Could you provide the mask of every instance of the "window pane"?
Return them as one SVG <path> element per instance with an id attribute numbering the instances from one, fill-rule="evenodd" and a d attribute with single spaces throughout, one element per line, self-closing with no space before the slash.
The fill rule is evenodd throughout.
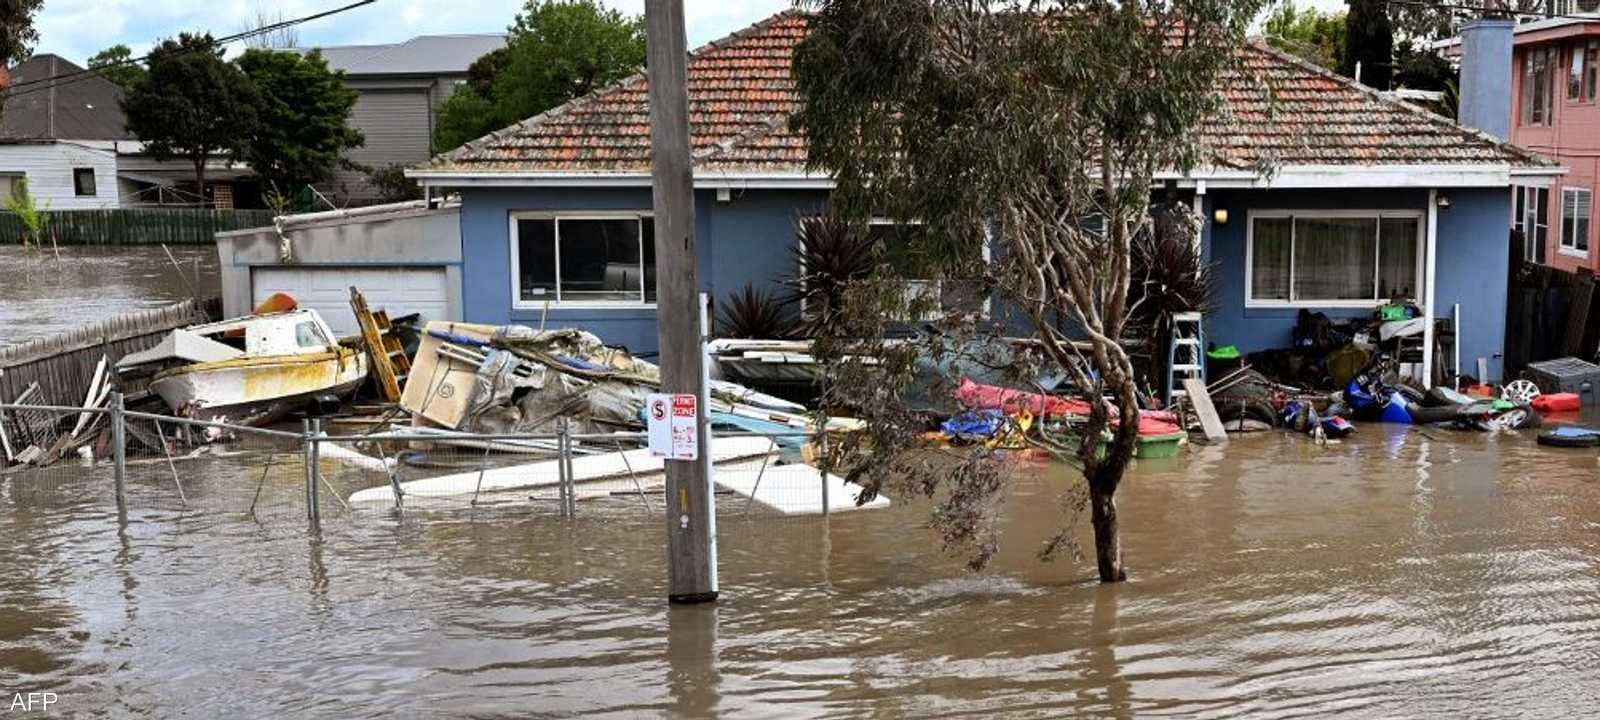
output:
<path id="1" fill-rule="evenodd" d="M 868 226 L 869 237 L 883 249 L 885 263 L 900 277 L 906 279 L 918 279 L 927 278 L 932 274 L 923 259 L 919 245 L 921 230 L 920 225 L 898 225 L 886 223 L 874 223 Z"/>
<path id="2" fill-rule="evenodd" d="M 298 346 L 304 348 L 323 348 L 325 345 L 314 323 L 310 321 L 306 321 L 295 325 L 296 341 Z"/>
<path id="3" fill-rule="evenodd" d="M 1597 67 L 1597 62 L 1600 62 L 1600 45 L 1590 42 L 1585 51 L 1585 61 L 1586 77 L 1584 99 L 1591 100 L 1596 99 L 1597 79 L 1600 79 L 1600 67 Z"/>
<path id="4" fill-rule="evenodd" d="M 647 302 L 655 302 L 657 298 L 656 283 L 656 259 L 654 235 L 654 224 L 652 218 L 642 218 L 644 269 L 645 294 Z"/>
<path id="5" fill-rule="evenodd" d="M 1576 212 L 1575 205 L 1576 193 L 1569 191 L 1562 191 L 1562 226 L 1560 240 L 1563 247 L 1574 247 Z"/>
<path id="6" fill-rule="evenodd" d="M 555 269 L 555 221 L 550 219 L 522 219 L 517 221 L 518 237 L 518 258 L 520 301 L 555 301 L 556 280 Z"/>
<path id="7" fill-rule="evenodd" d="M 1588 191 L 1581 191 L 1574 194 L 1575 198 L 1575 210 L 1574 245 L 1576 249 L 1586 252 L 1589 246 L 1588 239 L 1592 213 L 1592 194 Z"/>
<path id="8" fill-rule="evenodd" d="M 634 219 L 578 220 L 560 219 L 559 224 L 561 301 L 640 301 L 642 287 L 639 221 Z"/>
<path id="9" fill-rule="evenodd" d="M 1570 48 L 1570 63 L 1567 87 L 1567 99 L 1579 99 L 1581 95 L 1582 83 L 1584 71 L 1584 52 L 1581 46 L 1575 45 Z"/>
<path id="10" fill-rule="evenodd" d="M 1251 298 L 1257 300 L 1289 300 L 1289 280 L 1291 256 L 1291 218 L 1258 218 L 1253 220 L 1251 262 Z"/>
<path id="11" fill-rule="evenodd" d="M 1547 243 L 1549 191 L 1545 188 L 1535 188 L 1534 228 L 1533 233 L 1536 262 L 1545 263 Z"/>
<path id="12" fill-rule="evenodd" d="M 1419 222 L 1413 218 L 1384 218 L 1381 224 L 1381 236 L 1379 250 L 1379 299 L 1399 298 L 1404 299 L 1418 299 L 1419 289 L 1416 276 Z"/>
<path id="13" fill-rule="evenodd" d="M 1294 298 L 1298 300 L 1355 300 L 1376 298 L 1375 275 L 1377 228 L 1377 218 L 1297 218 L 1296 227 Z"/>

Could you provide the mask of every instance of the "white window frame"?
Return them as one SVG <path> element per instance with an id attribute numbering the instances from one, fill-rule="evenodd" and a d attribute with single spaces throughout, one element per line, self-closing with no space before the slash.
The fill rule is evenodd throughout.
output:
<path id="1" fill-rule="evenodd" d="M 1417 221 L 1417 255 L 1415 268 L 1416 286 L 1414 301 L 1421 303 L 1426 296 L 1424 265 L 1426 254 L 1427 220 L 1423 211 L 1417 210 L 1251 210 L 1246 213 L 1246 245 L 1244 291 L 1246 309 L 1348 308 L 1357 309 L 1377 308 L 1388 303 L 1391 298 L 1377 298 L 1370 300 L 1295 300 L 1295 228 L 1291 223 L 1291 236 L 1289 290 L 1290 300 L 1264 299 L 1258 300 L 1253 297 L 1254 225 L 1256 219 L 1293 218 L 1301 217 L 1323 219 L 1356 218 L 1376 220 L 1380 238 L 1375 247 L 1374 290 L 1378 288 L 1378 277 L 1381 272 L 1381 235 L 1382 221 L 1386 219 L 1412 219 Z"/>
<path id="2" fill-rule="evenodd" d="M 1529 185 L 1513 185 L 1512 214 L 1512 228 L 1522 232 L 1525 242 L 1523 257 L 1525 262 L 1539 264 L 1545 262 L 1545 242 L 1537 236 L 1541 228 L 1545 231 L 1547 240 L 1549 228 L 1548 206 L 1549 202 L 1549 188 Z M 1546 213 L 1541 217 L 1538 208 L 1538 201 L 1541 194 L 1545 197 Z M 1520 203 L 1522 212 L 1517 212 Z"/>
<path id="3" fill-rule="evenodd" d="M 641 265 L 644 257 L 643 248 L 644 225 L 653 221 L 653 213 L 649 211 L 514 211 L 509 214 L 510 281 L 512 292 L 512 308 L 518 310 L 539 310 L 547 307 L 565 309 L 655 309 L 658 303 L 645 300 L 647 283 L 641 266 L 641 287 L 638 300 L 561 300 L 560 253 L 560 221 L 605 220 L 631 219 L 640 222 L 639 236 Z M 553 297 L 548 300 L 524 300 L 521 295 L 519 225 L 520 220 L 555 220 L 555 237 L 556 289 Z"/>
<path id="4" fill-rule="evenodd" d="M 1560 255 L 1584 259 L 1589 258 L 1589 251 L 1587 247 L 1582 249 L 1578 249 L 1576 234 L 1568 235 L 1569 222 L 1567 199 L 1569 195 L 1588 195 L 1590 202 L 1590 213 L 1587 224 L 1592 229 L 1594 219 L 1593 192 L 1590 188 L 1562 187 L 1561 192 L 1561 218 L 1560 235 L 1558 240 L 1557 251 Z M 1577 225 L 1575 219 L 1569 224 L 1575 232 Z M 1585 245 L 1591 245 L 1590 238 L 1584 237 Z M 1577 206 L 1574 200 L 1573 209 Z"/>

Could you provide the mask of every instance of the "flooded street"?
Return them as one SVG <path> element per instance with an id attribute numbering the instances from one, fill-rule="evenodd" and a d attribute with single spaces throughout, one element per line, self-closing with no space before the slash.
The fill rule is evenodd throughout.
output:
<path id="1" fill-rule="evenodd" d="M 160 246 L 83 247 L 61 246 L 59 263 L 50 248 L 26 250 L 16 245 L 0 245 L 0 348 L 72 329 L 133 310 L 163 306 L 191 297 L 191 292 Z M 214 245 L 170 247 L 192 284 L 195 277 L 195 261 L 199 260 L 200 280 L 197 289 L 203 299 L 219 295 L 218 255 Z"/>
<path id="2" fill-rule="evenodd" d="M 1005 546 L 991 573 L 967 575 L 922 526 L 926 505 L 897 501 L 895 509 L 816 519 L 722 520 L 722 600 L 717 606 L 667 610 L 659 522 L 582 508 L 576 521 L 522 511 L 390 514 L 369 510 L 329 518 L 316 538 L 292 512 L 256 522 L 239 512 L 182 512 L 160 467 L 140 470 L 127 525 L 118 528 L 109 483 L 98 469 L 52 483 L 7 476 L 0 497 L 0 688 L 55 691 L 65 715 L 404 717 L 590 715 L 933 717 L 966 713 L 1122 717 L 1587 716 L 1600 710 L 1600 494 L 1595 451 L 1540 449 L 1530 434 L 1497 436 L 1365 425 L 1355 440 L 1323 448 L 1278 432 L 1235 439 L 1227 448 L 1192 448 L 1177 460 L 1145 461 L 1120 493 L 1131 582 L 1110 588 L 1094 583 L 1092 562 L 1037 563 L 1033 555 L 1054 519 L 1054 499 L 1071 475 L 1023 468 L 1007 509 Z M 228 481 L 190 473 L 190 502 Z"/>

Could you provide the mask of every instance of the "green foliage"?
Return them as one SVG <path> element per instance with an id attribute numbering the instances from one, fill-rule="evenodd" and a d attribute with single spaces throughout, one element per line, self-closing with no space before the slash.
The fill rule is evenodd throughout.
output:
<path id="1" fill-rule="evenodd" d="M 181 158 L 193 164 L 197 188 L 204 194 L 205 162 L 220 155 L 242 157 L 257 126 L 260 97 L 249 78 L 237 67 L 222 60 L 222 50 L 209 35 L 181 34 L 177 40 L 165 40 L 150 54 L 147 73 L 129 88 L 122 101 L 128 129 L 145 143 L 145 149 L 158 160 Z"/>
<path id="2" fill-rule="evenodd" d="M 992 307 L 1021 317 L 981 319 L 958 310 L 944 312 L 919 349 L 937 368 L 959 368 L 954 348 L 1010 348 L 1001 335 L 1022 327 L 1029 336 L 1002 368 L 1014 382 L 1031 383 L 1045 362 L 1064 371 L 1089 409 L 1073 444 L 1038 438 L 1051 453 L 1080 467 L 1089 500 L 1066 498 L 1063 507 L 1091 509 L 1101 580 L 1123 580 L 1114 496 L 1137 441 L 1138 385 L 1129 351 L 1120 342 L 1134 317 L 1129 296 L 1135 242 L 1153 231 L 1149 208 L 1157 172 L 1189 170 L 1207 158 L 1193 130 L 1219 109 L 1218 77 L 1235 68 L 1246 31 L 1265 3 L 1252 0 L 814 0 L 809 35 L 794 54 L 794 74 L 803 99 L 790 124 L 808 140 L 810 164 L 836 180 L 830 206 L 848 221 L 881 216 L 919 225 L 913 250 L 932 277 L 994 289 Z M 890 324 L 877 307 L 856 305 L 847 294 L 845 312 L 813 342 L 815 354 L 830 365 L 823 412 L 847 406 L 861 413 L 867 427 L 829 451 L 858 453 L 846 476 L 863 483 L 868 497 L 889 482 L 905 493 L 938 498 L 931 520 L 947 543 L 972 550 L 975 567 L 995 554 L 995 508 L 1005 495 L 993 453 L 977 448 L 958 462 L 936 463 L 917 453 L 927 421 L 903 402 L 917 354 L 911 342 L 884 343 Z M 1045 543 L 1046 555 L 1063 546 L 1063 533 Z M 914 280 L 894 277 L 884 262 L 873 279 Z M 953 385 L 953 370 L 939 380 Z"/>
<path id="3" fill-rule="evenodd" d="M 493 102 L 472 89 L 468 84 L 457 87 L 436 110 L 433 143 L 433 152 L 445 152 L 514 122 L 500 123 Z"/>
<path id="4" fill-rule="evenodd" d="M 421 189 L 416 180 L 406 177 L 404 173 L 406 165 L 400 164 L 392 164 L 379 168 L 366 169 L 365 173 L 368 180 L 378 192 L 383 202 L 397 202 L 420 199 L 422 195 Z"/>
<path id="5" fill-rule="evenodd" d="M 784 339 L 792 336 L 794 329 L 793 318 L 781 300 L 769 292 L 755 288 L 752 283 L 746 283 L 742 290 L 730 293 L 717 314 L 719 337 L 745 339 Z"/>
<path id="6" fill-rule="evenodd" d="M 1393 81 L 1395 86 L 1421 90 L 1442 91 L 1459 77 L 1459 72 L 1441 55 L 1408 39 L 1397 43 L 1394 52 L 1394 65 L 1395 71 Z"/>
<path id="7" fill-rule="evenodd" d="M 827 331 L 836 321 L 834 315 L 842 311 L 845 295 L 850 286 L 871 277 L 876 267 L 876 255 L 873 245 L 864 233 L 844 220 L 832 215 L 802 217 L 798 222 L 797 241 L 792 251 L 796 274 L 786 282 L 790 291 L 789 301 L 805 306 L 806 311 L 800 330 L 801 334 L 811 336 Z"/>
<path id="8" fill-rule="evenodd" d="M 47 210 L 39 206 L 24 180 L 17 184 L 10 195 L 0 200 L 4 208 L 18 217 L 26 231 L 21 244 L 25 246 L 32 244 L 37 245 L 42 242 L 44 229 L 50 219 Z"/>
<path id="9" fill-rule="evenodd" d="M 510 37 L 503 53 L 492 53 L 475 64 L 466 85 L 458 89 L 440 108 L 434 139 L 435 150 L 444 151 L 560 105 L 631 74 L 643 65 L 645 49 L 642 19 L 603 7 L 595 0 L 529 0 L 509 29 Z"/>
<path id="10" fill-rule="evenodd" d="M 1336 70 L 1342 65 L 1346 31 L 1345 12 L 1322 12 L 1311 6 L 1300 8 L 1291 0 L 1285 0 L 1270 11 L 1264 26 L 1267 42 L 1272 46 L 1325 68 Z"/>
<path id="11" fill-rule="evenodd" d="M 289 188 L 321 182 L 329 178 L 346 150 L 363 145 L 363 134 L 349 125 L 348 120 L 359 93 L 345 86 L 342 72 L 330 70 L 320 53 L 301 54 L 264 49 L 249 49 L 235 63 L 254 87 L 258 97 L 257 124 L 245 147 L 244 158 L 265 181 L 276 186 Z"/>
<path id="12" fill-rule="evenodd" d="M 144 68 L 134 62 L 131 49 L 126 44 L 117 44 L 100 51 L 88 59 L 88 67 L 99 71 L 99 75 L 111 81 L 127 91 L 131 87 L 146 74 Z"/>
<path id="13" fill-rule="evenodd" d="M 1385 0 L 1347 0 L 1349 8 L 1346 18 L 1345 47 L 1339 70 L 1345 76 L 1355 78 L 1358 63 L 1361 70 L 1359 80 L 1364 84 L 1380 90 L 1389 90 L 1393 73 L 1394 31 L 1389 14 L 1389 2 Z"/>
<path id="14" fill-rule="evenodd" d="M 38 40 L 38 33 L 34 25 L 34 15 L 43 4 L 43 0 L 0 0 L 0 63 L 7 67 L 26 59 L 31 55 L 34 43 Z"/>

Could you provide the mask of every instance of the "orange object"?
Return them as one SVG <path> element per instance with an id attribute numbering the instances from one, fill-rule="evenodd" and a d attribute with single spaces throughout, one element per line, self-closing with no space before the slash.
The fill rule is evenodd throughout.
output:
<path id="1" fill-rule="evenodd" d="M 1463 393 L 1469 396 L 1484 398 L 1493 398 L 1498 397 L 1492 386 L 1480 384 L 1463 389 Z"/>
<path id="2" fill-rule="evenodd" d="M 1538 396 L 1531 401 L 1531 405 L 1537 412 L 1544 413 L 1574 412 L 1582 410 L 1582 401 L 1580 395 L 1573 393 L 1552 393 Z"/>
<path id="3" fill-rule="evenodd" d="M 255 307 L 253 315 L 262 315 L 293 311 L 298 307 L 297 301 L 291 296 L 285 293 L 277 292 L 268 297 Z"/>

